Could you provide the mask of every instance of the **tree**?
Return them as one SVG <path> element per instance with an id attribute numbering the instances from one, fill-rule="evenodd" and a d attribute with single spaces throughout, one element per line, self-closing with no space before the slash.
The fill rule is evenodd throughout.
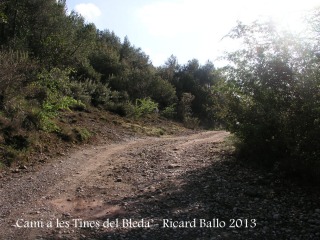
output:
<path id="1" fill-rule="evenodd" d="M 85 24 L 83 17 L 73 12 L 68 15 L 66 12 L 66 6 L 65 1 L 47 0 L 49 1 L 35 0 L 23 0 L 19 1 L 7 1 L 2 4 L 0 9 L 4 9 L 1 15 L 7 17 L 7 23 L 0 23 L 1 35 L 0 44 L 14 50 L 28 51 L 33 56 L 39 59 L 42 65 L 48 67 L 59 66 L 63 67 L 67 66 L 80 67 L 78 66 L 88 65 L 87 57 L 92 50 L 96 35 L 96 27 L 92 24 Z"/>
<path id="2" fill-rule="evenodd" d="M 194 115 L 201 120 L 202 124 L 211 127 L 215 125 L 217 120 L 213 111 L 214 107 L 214 101 L 211 88 L 217 80 L 217 75 L 216 70 L 212 62 L 208 62 L 204 65 L 202 67 L 197 59 L 192 59 L 185 65 L 180 66 L 175 56 L 171 56 L 167 61 L 164 66 L 158 68 L 158 74 L 164 79 L 168 81 L 176 88 L 177 96 L 181 101 L 183 96 L 186 92 L 191 94 L 195 97 L 191 105 L 191 109 Z M 180 114 L 180 119 L 184 118 Z"/>
<path id="3" fill-rule="evenodd" d="M 226 122 L 228 129 L 236 135 L 241 141 L 239 148 L 241 155 L 247 159 L 253 159 L 272 166 L 276 162 L 280 162 L 287 169 L 289 168 L 294 171 L 308 170 L 314 176 L 315 172 L 312 170 L 319 167 L 320 145 L 315 139 L 315 135 L 320 133 L 318 120 L 320 115 L 319 108 L 315 105 L 320 102 L 319 91 L 319 62 L 314 53 L 314 47 L 311 42 L 307 42 L 292 34 L 278 31 L 273 23 L 254 23 L 250 26 L 239 23 L 237 27 L 230 32 L 230 37 L 242 40 L 244 48 L 235 52 L 228 54 L 227 59 L 232 63 L 225 68 L 225 86 L 223 86 L 223 98 L 226 105 L 223 111 L 223 118 Z"/>
<path id="4" fill-rule="evenodd" d="M 178 60 L 176 56 L 172 55 L 167 59 L 167 60 L 163 66 L 158 69 L 160 76 L 164 79 L 170 82 L 172 82 L 176 73 L 179 71 L 180 67 L 179 63 L 178 65 Z"/>
<path id="5" fill-rule="evenodd" d="M 162 109 L 171 105 L 177 102 L 176 92 L 174 86 L 167 81 L 157 76 L 153 76 L 153 78 L 150 83 L 148 87 L 148 91 L 151 98 L 158 103 L 159 103 L 159 108 Z"/>

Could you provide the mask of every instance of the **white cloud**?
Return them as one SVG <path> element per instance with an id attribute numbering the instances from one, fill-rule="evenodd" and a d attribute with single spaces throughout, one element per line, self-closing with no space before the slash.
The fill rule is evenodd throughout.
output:
<path id="1" fill-rule="evenodd" d="M 78 4 L 75 6 L 75 10 L 83 16 L 87 21 L 92 22 L 102 14 L 101 11 L 95 4 L 91 3 L 80 3 L 82 4 Z"/>

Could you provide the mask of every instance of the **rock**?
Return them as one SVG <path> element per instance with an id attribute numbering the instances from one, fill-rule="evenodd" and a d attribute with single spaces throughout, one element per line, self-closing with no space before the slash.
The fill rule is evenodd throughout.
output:
<path id="1" fill-rule="evenodd" d="M 12 170 L 12 173 L 19 173 L 21 171 L 19 169 L 16 169 Z"/>
<path id="2" fill-rule="evenodd" d="M 27 168 L 24 164 L 23 166 L 20 166 L 19 169 L 26 170 L 27 170 Z"/>

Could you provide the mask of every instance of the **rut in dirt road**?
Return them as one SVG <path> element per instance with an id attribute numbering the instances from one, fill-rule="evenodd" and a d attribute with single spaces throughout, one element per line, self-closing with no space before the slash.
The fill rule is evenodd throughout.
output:
<path id="1" fill-rule="evenodd" d="M 38 173 L 27 173 L 2 184 L 0 204 L 1 222 L 0 236 L 4 239 L 273 239 L 319 239 L 320 214 L 319 195 L 314 189 L 304 189 L 287 182 L 271 173 L 262 173 L 244 166 L 233 159 L 228 148 L 223 142 L 228 133 L 221 131 L 211 131 L 176 137 L 138 139 L 106 146 L 99 146 L 77 151 L 73 155 L 58 159 L 53 164 L 43 167 Z M 52 221 L 54 226 L 50 228 L 15 228 L 17 219 L 32 220 L 41 220 L 45 223 Z"/>
<path id="2" fill-rule="evenodd" d="M 14 227 L 18 219 L 22 219 L 30 222 L 39 220 L 48 221 L 52 221 L 68 216 L 82 217 L 89 218 L 104 216 L 106 212 L 113 212 L 122 211 L 118 205 L 113 205 L 105 204 L 108 199 L 116 199 L 127 194 L 134 195 L 131 184 L 124 184 L 120 176 L 128 171 L 123 165 L 127 165 L 134 168 L 143 168 L 132 161 L 130 154 L 135 154 L 140 150 L 144 151 L 145 146 L 161 146 L 165 147 L 171 144 L 196 140 L 201 136 L 206 139 L 214 135 L 214 138 L 220 137 L 219 142 L 226 133 L 218 134 L 206 133 L 180 137 L 135 139 L 124 142 L 109 145 L 93 146 L 86 149 L 79 149 L 68 156 L 64 156 L 43 166 L 39 171 L 15 174 L 6 178 L 0 189 L 0 217 L 0 235 L 6 239 L 23 239 L 27 236 L 32 239 L 39 234 L 47 235 L 55 232 L 56 228 L 49 229 L 45 228 L 20 228 Z M 93 214 L 93 207 L 102 208 Z M 133 178 L 137 179 L 143 177 L 143 173 Z M 23 225 L 21 220 L 18 225 Z"/>

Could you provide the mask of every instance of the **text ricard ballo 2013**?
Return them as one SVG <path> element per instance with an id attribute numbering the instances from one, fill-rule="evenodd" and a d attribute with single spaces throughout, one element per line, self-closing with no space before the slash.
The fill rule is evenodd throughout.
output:
<path id="1" fill-rule="evenodd" d="M 21 228 L 148 228 L 152 227 L 169 228 L 255 228 L 257 224 L 256 219 L 235 219 L 221 220 L 218 218 L 208 219 L 194 218 L 190 220 L 158 219 L 122 219 L 116 218 L 116 219 L 94 220 L 86 220 L 78 218 L 77 219 L 65 220 L 56 219 L 52 220 L 33 220 L 17 219 L 14 227 Z"/>

